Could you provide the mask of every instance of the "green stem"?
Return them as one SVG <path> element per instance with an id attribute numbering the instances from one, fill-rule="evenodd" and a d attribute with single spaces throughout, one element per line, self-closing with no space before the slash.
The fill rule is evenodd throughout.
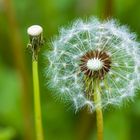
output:
<path id="1" fill-rule="evenodd" d="M 95 84 L 94 95 L 94 100 L 96 107 L 96 113 L 97 127 L 97 136 L 98 140 L 103 140 L 103 117 L 101 103 L 101 96 L 100 92 L 99 83 L 97 80 Z"/>
<path id="2" fill-rule="evenodd" d="M 43 136 L 42 122 L 41 113 L 40 98 L 39 85 L 38 70 L 38 64 L 37 60 L 33 60 L 32 65 L 33 74 L 33 78 L 34 94 L 34 106 L 35 116 L 35 120 L 36 136 L 36 140 L 42 140 L 44 139 Z"/>

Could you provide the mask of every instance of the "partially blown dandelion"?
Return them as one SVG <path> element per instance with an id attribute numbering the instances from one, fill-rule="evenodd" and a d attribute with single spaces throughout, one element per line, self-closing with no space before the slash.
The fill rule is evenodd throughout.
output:
<path id="1" fill-rule="evenodd" d="M 55 88 L 61 97 L 67 100 L 72 100 L 74 104 L 76 111 L 82 107 L 87 105 L 90 109 L 92 111 L 96 109 L 99 104 L 102 108 L 110 104 L 119 105 L 123 99 L 132 99 L 128 97 L 133 97 L 136 89 L 139 78 L 140 55 L 139 53 L 140 51 L 138 47 L 140 45 L 135 40 L 135 35 L 129 33 L 128 29 L 124 26 L 119 27 L 119 25 L 113 20 L 105 22 L 100 22 L 98 19 L 92 18 L 88 21 L 84 22 L 81 20 L 77 20 L 70 28 L 66 29 L 62 29 L 58 38 L 52 42 L 53 50 L 48 53 L 48 57 L 50 64 L 47 72 L 51 77 L 50 81 L 50 85 Z M 102 98 L 102 102 L 95 103 L 93 99 L 95 88 L 98 82 L 98 89 Z"/>

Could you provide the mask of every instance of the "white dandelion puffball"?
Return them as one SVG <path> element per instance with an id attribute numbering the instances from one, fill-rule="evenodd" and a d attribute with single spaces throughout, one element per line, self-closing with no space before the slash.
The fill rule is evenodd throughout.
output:
<path id="1" fill-rule="evenodd" d="M 133 34 L 130 34 L 128 29 L 124 26 L 121 26 L 113 20 L 105 21 L 102 22 L 95 18 L 91 18 L 85 22 L 81 20 L 75 21 L 71 27 L 61 29 L 59 36 L 55 38 L 52 42 L 52 48 L 54 49 L 47 53 L 47 58 L 49 61 L 49 66 L 47 69 L 47 74 L 50 78 L 49 84 L 52 88 L 56 90 L 56 95 L 62 97 L 60 98 L 66 101 L 72 101 L 74 106 L 77 111 L 83 107 L 88 106 L 92 112 L 97 108 L 98 104 L 95 104 L 93 98 L 95 85 L 94 80 L 98 79 L 99 83 L 99 87 L 102 101 L 99 103 L 103 108 L 111 104 L 116 105 L 120 105 L 124 99 L 132 99 L 138 86 L 139 79 L 140 75 L 140 54 L 139 43 L 135 41 L 137 37 Z"/>

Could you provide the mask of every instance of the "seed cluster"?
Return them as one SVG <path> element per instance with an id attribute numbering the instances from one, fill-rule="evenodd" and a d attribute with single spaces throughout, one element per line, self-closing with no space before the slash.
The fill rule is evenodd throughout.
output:
<path id="1" fill-rule="evenodd" d="M 81 62 L 80 67 L 82 72 L 89 77 L 103 79 L 106 74 L 107 73 L 109 72 L 111 65 L 111 57 L 104 51 L 94 50 L 96 51 L 90 51 L 85 54 L 80 58 Z M 102 68 L 98 70 L 93 70 L 88 68 L 87 65 L 88 61 L 92 59 L 95 59 L 100 60 L 103 64 Z"/>
<path id="2" fill-rule="evenodd" d="M 77 111 L 83 107 L 88 106 L 91 112 L 92 111 L 96 110 L 98 106 L 105 108 L 109 105 L 121 105 L 125 101 L 131 101 L 135 95 L 135 92 L 139 86 L 140 76 L 140 44 L 136 42 L 136 38 L 135 34 L 129 32 L 128 28 L 119 24 L 115 20 L 101 21 L 93 17 L 92 17 L 86 21 L 80 20 L 76 20 L 70 27 L 61 29 L 59 36 L 55 37 L 52 41 L 52 50 L 48 51 L 45 55 L 47 59 L 46 64 L 45 74 L 47 77 L 48 84 L 51 89 L 54 89 L 53 96 L 55 95 L 58 99 L 64 101 L 65 103 L 72 102 L 72 106 Z M 97 92 L 101 94 L 102 101 L 98 103 L 94 101 L 93 95 Z M 49 68 L 48 65 L 48 60 L 49 62 Z"/>

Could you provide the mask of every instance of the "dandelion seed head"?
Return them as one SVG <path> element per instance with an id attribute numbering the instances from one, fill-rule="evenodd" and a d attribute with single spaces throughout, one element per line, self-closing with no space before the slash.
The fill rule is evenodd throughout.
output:
<path id="1" fill-rule="evenodd" d="M 61 98 L 67 99 L 72 102 L 77 112 L 81 107 L 88 106 L 90 110 L 94 111 L 98 105 L 94 103 L 92 96 L 93 93 L 86 88 L 88 85 L 93 91 L 95 86 L 91 79 L 100 79 L 100 90 L 101 94 L 102 102 L 98 103 L 104 108 L 108 105 L 120 105 L 125 99 L 128 100 L 133 98 L 138 85 L 140 80 L 140 50 L 139 48 L 140 44 L 136 40 L 136 35 L 131 33 L 126 26 L 120 26 L 115 20 L 101 21 L 96 18 L 91 18 L 85 22 L 86 21 L 80 20 L 80 19 L 74 22 L 71 27 L 61 29 L 59 36 L 52 41 L 52 50 L 47 55 L 49 62 L 49 67 L 46 72 L 50 78 L 49 84 L 51 88 L 57 89 L 57 96 L 61 95 Z M 86 79 L 88 84 L 85 83 Z"/>

